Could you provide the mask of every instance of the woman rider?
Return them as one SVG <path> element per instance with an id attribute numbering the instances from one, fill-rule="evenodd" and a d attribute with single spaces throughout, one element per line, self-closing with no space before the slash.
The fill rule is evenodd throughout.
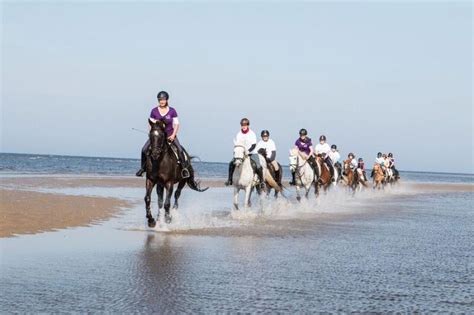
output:
<path id="1" fill-rule="evenodd" d="M 295 141 L 295 148 L 306 155 L 307 156 L 307 160 L 310 165 L 313 169 L 318 178 L 319 176 L 319 169 L 318 169 L 314 155 L 314 152 L 311 139 L 307 136 L 307 130 L 303 128 L 299 132 L 300 137 Z M 295 172 L 292 172 L 292 180 L 289 185 L 296 185 L 295 176 Z"/>
<path id="2" fill-rule="evenodd" d="M 173 144 L 177 148 L 179 159 L 178 163 L 180 164 L 182 169 L 181 174 L 183 178 L 191 177 L 188 168 L 188 161 L 185 157 L 184 152 L 177 138 L 179 127 L 178 115 L 175 109 L 168 104 L 169 95 L 166 91 L 162 91 L 157 94 L 158 106 L 153 108 L 150 115 L 151 119 L 164 121 L 165 125 L 165 131 L 169 142 Z M 142 149 L 141 156 L 141 168 L 135 175 L 141 177 L 145 171 L 147 153 L 150 146 L 150 141 L 148 139 Z"/>
<path id="3" fill-rule="evenodd" d="M 256 135 L 253 130 L 251 130 L 249 126 L 250 124 L 249 119 L 243 117 L 240 122 L 241 127 L 234 140 L 234 142 L 239 143 L 243 143 L 247 150 L 250 158 L 255 162 L 256 166 L 256 172 L 259 179 L 261 189 L 264 188 L 263 170 L 259 160 L 259 156 L 255 149 L 257 144 L 257 140 Z M 235 169 L 234 160 L 229 163 L 228 179 L 225 183 L 226 187 L 233 184 L 233 173 Z"/>

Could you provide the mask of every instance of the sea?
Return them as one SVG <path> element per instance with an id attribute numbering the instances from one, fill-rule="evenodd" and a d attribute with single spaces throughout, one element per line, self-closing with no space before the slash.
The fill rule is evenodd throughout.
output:
<path id="1" fill-rule="evenodd" d="M 133 204 L 114 218 L 95 225 L 0 239 L 0 313 L 156 313 L 160 314 L 255 313 L 474 313 L 474 246 L 473 175 L 401 171 L 401 180 L 398 185 L 381 190 L 368 189 L 353 194 L 342 188 L 336 188 L 317 198 L 312 194 L 308 200 L 296 201 L 292 187 L 287 188 L 287 197 L 277 199 L 254 196 L 252 208 L 237 210 L 232 209 L 232 188 L 214 187 L 202 193 L 184 189 L 179 210 L 172 211 L 173 221 L 170 225 L 161 222 L 153 230 L 146 226 L 142 189 L 134 187 L 67 187 L 48 192 L 70 195 L 90 195 L 125 199 Z M 12 176 L 133 176 L 140 163 L 133 159 L 12 154 L 0 154 L 0 179 Z M 194 165 L 201 179 L 225 179 L 228 164 L 195 161 Z M 471 189 L 432 190 L 417 188 L 419 183 L 441 187 L 467 187 Z M 159 212 L 153 199 L 153 215 Z"/>

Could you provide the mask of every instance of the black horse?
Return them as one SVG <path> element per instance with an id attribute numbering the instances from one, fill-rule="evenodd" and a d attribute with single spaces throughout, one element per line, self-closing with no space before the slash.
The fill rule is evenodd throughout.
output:
<path id="1" fill-rule="evenodd" d="M 164 202 L 165 216 L 165 222 L 170 223 L 172 218 L 170 214 L 170 207 L 171 199 L 175 183 L 179 184 L 174 196 L 175 197 L 174 208 L 178 208 L 178 201 L 182 190 L 186 184 L 192 189 L 199 192 L 205 191 L 209 188 L 201 189 L 199 183 L 194 180 L 194 171 L 191 165 L 189 165 L 190 178 L 183 178 L 181 174 L 181 166 L 179 165 L 177 156 L 170 143 L 168 143 L 167 137 L 165 131 L 165 123 L 159 120 L 157 121 L 148 120 L 151 127 L 149 134 L 150 144 L 150 149 L 147 153 L 146 172 L 146 194 L 145 198 L 146 210 L 146 217 L 148 220 L 148 226 L 153 228 L 156 224 L 156 220 L 152 216 L 150 207 L 151 201 L 151 193 L 155 185 L 157 186 L 158 202 L 158 209 L 163 208 L 163 200 L 164 190 L 166 187 L 166 198 Z M 187 160 L 192 158 L 186 153 Z M 159 209 L 157 217 L 159 217 Z"/>

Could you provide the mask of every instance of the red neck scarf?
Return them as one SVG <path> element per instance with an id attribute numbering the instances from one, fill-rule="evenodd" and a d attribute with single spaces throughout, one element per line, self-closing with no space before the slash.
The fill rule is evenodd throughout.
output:
<path id="1" fill-rule="evenodd" d="M 246 128 L 248 129 L 244 131 L 242 128 L 241 131 L 243 134 L 247 134 L 249 132 L 250 128 Z"/>

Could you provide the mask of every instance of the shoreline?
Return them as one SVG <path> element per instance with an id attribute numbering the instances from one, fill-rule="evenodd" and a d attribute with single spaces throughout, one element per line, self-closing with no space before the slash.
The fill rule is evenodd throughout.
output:
<path id="1" fill-rule="evenodd" d="M 60 229 L 92 225 L 102 222 L 120 214 L 124 209 L 132 207 L 134 202 L 117 198 L 93 196 L 85 194 L 76 195 L 64 194 L 61 189 L 90 188 L 145 188 L 145 178 L 119 176 L 59 176 L 55 175 L 35 176 L 26 176 L 0 176 L 0 237 L 12 237 L 23 234 L 33 234 Z M 427 193 L 441 193 L 474 192 L 474 183 L 441 183 L 408 181 L 400 183 L 400 187 L 420 194 Z M 225 188 L 224 179 L 207 179 L 201 181 L 201 187 Z M 43 192 L 44 188 L 52 191 Z M 292 186 L 286 188 L 292 191 Z"/>

